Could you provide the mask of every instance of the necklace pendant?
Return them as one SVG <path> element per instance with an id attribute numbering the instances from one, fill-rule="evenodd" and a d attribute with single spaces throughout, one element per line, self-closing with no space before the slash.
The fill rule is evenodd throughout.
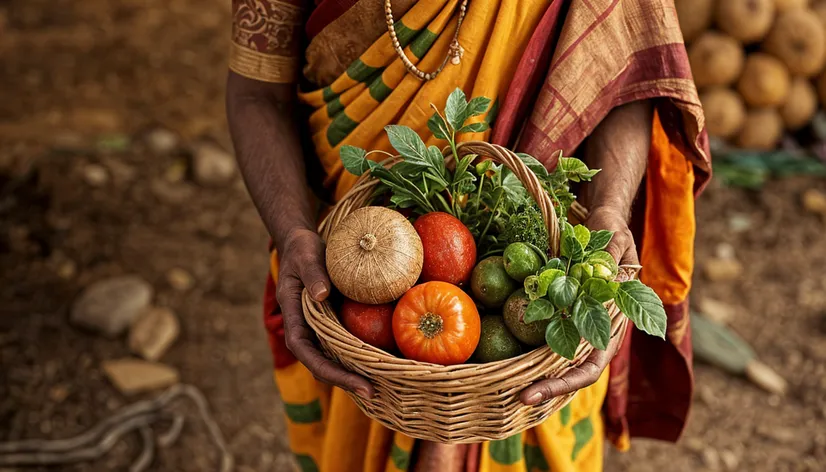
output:
<path id="1" fill-rule="evenodd" d="M 463 47 L 457 42 L 451 46 L 451 64 L 455 65 L 459 65 L 461 63 L 461 59 L 464 53 Z"/>

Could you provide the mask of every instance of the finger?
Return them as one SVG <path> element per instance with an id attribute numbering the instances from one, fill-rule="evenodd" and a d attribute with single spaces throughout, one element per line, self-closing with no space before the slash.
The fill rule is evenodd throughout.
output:
<path id="1" fill-rule="evenodd" d="M 312 298 L 318 302 L 324 301 L 330 294 L 331 283 L 326 270 L 323 245 L 319 242 L 316 247 L 303 249 L 303 252 L 299 259 L 301 263 L 298 270 L 301 281 L 308 290 Z"/>
<path id="2" fill-rule="evenodd" d="M 624 253 L 620 261 L 620 265 L 632 265 L 636 266 L 640 265 L 637 250 L 635 244 L 631 243 L 628 247 Z"/>
<path id="3" fill-rule="evenodd" d="M 282 310 L 287 347 L 300 362 L 320 381 L 354 392 L 363 398 L 368 399 L 374 395 L 374 390 L 371 384 L 362 377 L 347 371 L 337 364 L 324 356 L 314 345 L 313 340 L 314 333 L 306 324 L 300 299 L 301 287 L 297 281 L 289 278 L 281 283 L 287 286 L 280 290 L 278 300 Z"/>
<path id="4" fill-rule="evenodd" d="M 527 405 L 535 405 L 556 397 L 576 391 L 594 384 L 598 379 L 616 353 L 621 335 L 615 335 L 605 351 L 594 349 L 581 365 L 571 369 L 560 377 L 547 379 L 537 382 L 521 392 L 520 401 Z"/>
<path id="5" fill-rule="evenodd" d="M 619 232 L 614 235 L 606 250 L 620 265 L 639 265 L 639 262 L 636 247 L 632 237 L 625 233 Z"/>

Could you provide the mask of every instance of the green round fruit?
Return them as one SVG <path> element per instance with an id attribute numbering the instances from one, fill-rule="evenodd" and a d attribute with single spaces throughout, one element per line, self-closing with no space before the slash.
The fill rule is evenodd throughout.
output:
<path id="1" fill-rule="evenodd" d="M 571 266 L 570 276 L 576 279 L 581 283 L 582 283 L 589 278 L 593 277 L 594 273 L 594 268 L 591 264 L 585 263 L 578 263 Z"/>
<path id="2" fill-rule="evenodd" d="M 508 330 L 505 324 L 503 317 L 498 315 L 487 315 L 482 317 L 481 322 L 481 336 L 473 357 L 477 362 L 484 363 L 493 362 L 518 356 L 522 353 L 522 349 L 517 339 Z"/>
<path id="3" fill-rule="evenodd" d="M 532 347 L 536 347 L 545 344 L 545 330 L 551 320 L 545 320 L 527 324 L 524 321 L 524 315 L 530 301 L 525 291 L 521 289 L 512 294 L 507 300 L 503 309 L 503 319 L 509 331 L 521 342 Z"/>
<path id="4" fill-rule="evenodd" d="M 487 308 L 499 308 L 504 304 L 509 295 L 515 291 L 518 287 L 515 281 L 506 273 L 503 263 L 503 258 L 500 256 L 491 256 L 479 262 L 473 270 L 471 277 L 471 289 L 475 299 Z"/>
<path id="5" fill-rule="evenodd" d="M 521 282 L 528 276 L 536 274 L 542 266 L 542 262 L 539 255 L 528 245 L 521 242 L 509 244 L 503 253 L 503 261 L 506 272 L 516 281 Z"/>

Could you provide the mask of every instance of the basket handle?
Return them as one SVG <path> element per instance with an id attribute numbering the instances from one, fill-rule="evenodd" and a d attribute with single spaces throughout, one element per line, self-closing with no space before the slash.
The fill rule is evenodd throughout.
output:
<path id="1" fill-rule="evenodd" d="M 470 141 L 457 144 L 457 152 L 460 157 L 472 154 L 488 158 L 506 167 L 513 172 L 522 183 L 528 192 L 538 205 L 548 232 L 549 242 L 549 255 L 556 258 L 559 254 L 560 246 L 560 237 L 559 222 L 551 198 L 544 190 L 538 178 L 513 151 L 501 146 L 481 141 Z"/>

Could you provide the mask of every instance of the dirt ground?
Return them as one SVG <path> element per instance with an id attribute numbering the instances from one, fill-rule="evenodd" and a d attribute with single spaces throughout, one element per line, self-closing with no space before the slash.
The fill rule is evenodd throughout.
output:
<path id="1" fill-rule="evenodd" d="M 179 369 L 182 381 L 203 390 L 241 471 L 285 471 L 291 467 L 280 402 L 272 382 L 269 353 L 260 315 L 261 288 L 267 268 L 265 233 L 239 179 L 222 186 L 203 186 L 192 180 L 188 148 L 207 140 L 229 149 L 222 101 L 229 23 L 228 0 L 4 0 L 0 4 L 0 250 L 0 441 L 30 438 L 62 438 L 79 433 L 135 398 L 121 396 L 102 375 L 101 362 L 130 354 L 124 339 L 109 340 L 69 326 L 67 313 L 76 295 L 91 282 L 122 274 L 137 274 L 153 284 L 155 304 L 171 308 L 182 321 L 181 336 L 161 361 Z M 761 193 L 712 187 L 698 202 L 698 266 L 729 243 L 747 271 L 736 281 L 709 283 L 698 270 L 694 295 L 711 297 L 738 307 L 730 325 L 754 347 L 765 362 L 789 380 L 789 393 L 784 397 L 771 396 L 746 381 L 700 364 L 697 369 L 697 393 L 687 434 L 677 446 L 636 440 L 629 454 L 612 454 L 607 471 L 661 470 L 826 471 L 826 294 L 824 220 L 801 209 L 800 194 L 809 187 L 826 191 L 826 182 L 802 178 L 770 183 Z M 217 456 L 202 424 L 193 419 L 173 447 L 160 450 L 151 470 L 216 471 Z M 124 470 L 139 451 L 138 440 L 130 437 L 99 461 L 48 470 L 89 471 Z M 161 127 L 178 133 L 181 145 L 172 153 L 154 154 L 145 143 L 145 132 Z M 194 288 L 183 292 L 172 289 L 166 275 L 172 268 L 182 268 L 194 277 Z M 108 177 L 103 183 L 90 178 L 88 168 L 102 165 Z M 732 231 L 731 223 L 750 219 L 750 230 Z"/>

